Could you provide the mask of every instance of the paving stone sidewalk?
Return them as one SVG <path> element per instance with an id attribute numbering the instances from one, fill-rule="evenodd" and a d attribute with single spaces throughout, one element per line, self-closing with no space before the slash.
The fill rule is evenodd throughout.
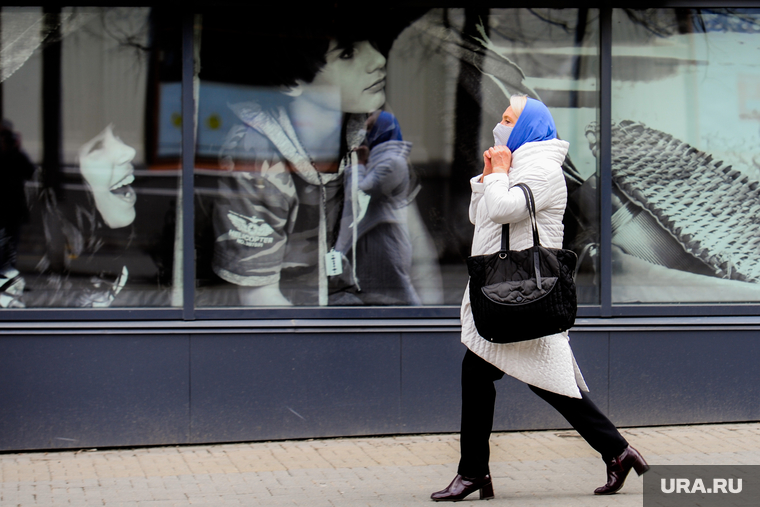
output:
<path id="1" fill-rule="evenodd" d="M 337 507 L 434 505 L 429 499 L 430 493 L 446 486 L 455 474 L 458 457 L 457 434 L 290 441 L 241 444 L 0 454 L 0 507 L 74 506 L 143 507 L 201 506 L 216 507 L 239 506 L 273 506 Z M 574 431 L 494 433 L 491 442 L 492 455 L 491 466 L 496 497 L 483 506 L 569 507 L 642 506 L 642 479 L 632 473 L 621 493 L 607 497 L 593 496 L 593 489 L 606 481 L 603 463 Z M 760 423 L 624 429 L 624 436 L 653 464 L 760 464 Z"/>

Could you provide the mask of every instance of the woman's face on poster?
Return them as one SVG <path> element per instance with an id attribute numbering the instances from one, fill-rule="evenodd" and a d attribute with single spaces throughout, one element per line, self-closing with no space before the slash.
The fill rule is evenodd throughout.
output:
<path id="1" fill-rule="evenodd" d="M 94 198 L 95 205 L 107 226 L 111 228 L 118 228 L 130 225 L 135 220 L 135 207 L 136 195 L 131 185 L 134 180 L 134 169 L 131 163 L 136 153 L 133 148 L 125 144 L 113 134 L 112 126 L 108 125 L 105 130 L 83 145 L 79 151 L 79 160 L 81 173 Z"/>
<path id="2" fill-rule="evenodd" d="M 362 41 L 356 42 L 346 48 L 338 47 L 338 42 L 331 40 L 326 55 L 326 64 L 315 77 L 310 85 L 334 89 L 339 93 L 341 111 L 351 113 L 367 113 L 379 109 L 385 102 L 386 68 L 386 58 L 368 41 Z"/>

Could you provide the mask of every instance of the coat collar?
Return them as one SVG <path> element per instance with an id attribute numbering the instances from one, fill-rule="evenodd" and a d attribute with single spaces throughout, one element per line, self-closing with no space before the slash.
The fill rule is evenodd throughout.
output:
<path id="1" fill-rule="evenodd" d="M 541 158 L 561 165 L 566 157 L 569 147 L 569 143 L 565 141 L 557 139 L 533 142 L 524 144 L 513 153 L 512 164 L 512 168 L 519 168 L 528 164 L 534 163 L 536 158 Z"/>

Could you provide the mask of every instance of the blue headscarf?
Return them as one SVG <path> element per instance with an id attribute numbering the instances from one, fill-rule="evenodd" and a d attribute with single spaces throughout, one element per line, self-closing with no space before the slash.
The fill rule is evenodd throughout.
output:
<path id="1" fill-rule="evenodd" d="M 513 152 L 526 143 L 547 140 L 556 139 L 556 128 L 552 117 L 547 107 L 541 102 L 531 98 L 527 98 L 527 102 L 510 135 L 506 146 Z"/>
<path id="2" fill-rule="evenodd" d="M 367 137 L 367 143 L 370 148 L 382 143 L 393 140 L 398 141 L 403 140 L 399 123 L 394 115 L 386 111 L 382 111 L 377 118 L 373 127 Z"/>

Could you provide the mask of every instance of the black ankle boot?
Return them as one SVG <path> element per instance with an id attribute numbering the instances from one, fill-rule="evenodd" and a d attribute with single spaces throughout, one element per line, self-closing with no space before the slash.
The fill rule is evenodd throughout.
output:
<path id="1" fill-rule="evenodd" d="M 493 488 L 490 475 L 486 475 L 481 478 L 467 478 L 458 474 L 446 489 L 433 493 L 430 497 L 435 501 L 458 501 L 463 499 L 475 491 L 480 491 L 480 499 L 490 499 L 494 497 Z"/>
<path id="2" fill-rule="evenodd" d="M 649 470 L 649 466 L 639 452 L 630 446 L 628 446 L 621 455 L 617 456 L 607 463 L 607 472 L 608 480 L 605 485 L 596 489 L 594 493 L 598 495 L 605 495 L 614 494 L 622 488 L 628 474 L 632 468 L 636 471 L 639 476 Z"/>

